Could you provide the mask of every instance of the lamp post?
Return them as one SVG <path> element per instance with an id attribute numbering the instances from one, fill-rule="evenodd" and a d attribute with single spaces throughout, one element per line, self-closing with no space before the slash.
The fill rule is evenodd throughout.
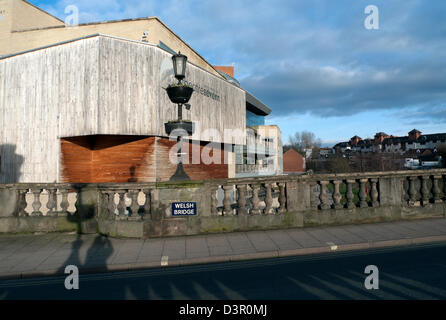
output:
<path id="1" fill-rule="evenodd" d="M 193 122 L 182 119 L 182 110 L 183 104 L 186 104 L 186 108 L 190 110 L 190 105 L 187 104 L 189 101 L 193 92 L 193 88 L 183 83 L 182 81 L 185 77 L 187 62 L 187 57 L 179 52 L 179 53 L 172 56 L 173 68 L 175 77 L 178 81 L 178 83 L 169 85 L 166 90 L 170 100 L 178 106 L 178 119 L 176 120 L 165 123 L 165 130 L 168 135 L 175 134 L 179 140 L 178 159 L 178 163 L 176 171 L 169 181 L 191 180 L 184 170 L 182 160 L 182 137 L 193 134 L 194 129 Z"/>

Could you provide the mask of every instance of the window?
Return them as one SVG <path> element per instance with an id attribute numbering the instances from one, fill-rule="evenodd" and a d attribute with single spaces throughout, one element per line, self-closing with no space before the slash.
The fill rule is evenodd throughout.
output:
<path id="1" fill-rule="evenodd" d="M 247 110 L 246 113 L 246 125 L 249 126 L 255 126 L 264 125 L 265 123 L 265 121 L 264 116 L 257 115 L 252 112 Z"/>

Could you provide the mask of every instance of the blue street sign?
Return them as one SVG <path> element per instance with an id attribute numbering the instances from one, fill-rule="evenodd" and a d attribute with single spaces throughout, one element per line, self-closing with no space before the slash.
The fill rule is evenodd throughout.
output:
<path id="1" fill-rule="evenodd" d="M 172 205 L 172 216 L 186 216 L 197 215 L 197 203 L 195 202 L 173 202 Z"/>

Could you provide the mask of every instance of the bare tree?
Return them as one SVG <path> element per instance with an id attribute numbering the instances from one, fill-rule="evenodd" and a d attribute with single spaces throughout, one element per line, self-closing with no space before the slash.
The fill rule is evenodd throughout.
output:
<path id="1" fill-rule="evenodd" d="M 305 153 L 305 149 L 312 149 L 316 148 L 319 149 L 321 145 L 321 139 L 317 138 L 313 132 L 305 131 L 301 131 L 303 132 L 297 132 L 292 135 L 289 136 L 289 147 L 291 147 L 297 151 L 303 154 Z"/>

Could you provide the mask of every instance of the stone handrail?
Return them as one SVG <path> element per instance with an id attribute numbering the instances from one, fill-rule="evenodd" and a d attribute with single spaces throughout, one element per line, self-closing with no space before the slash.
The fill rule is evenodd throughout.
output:
<path id="1" fill-rule="evenodd" d="M 58 230 L 51 219 L 82 220 L 88 218 L 98 224 L 96 231 L 112 235 L 139 237 L 148 237 L 270 228 L 383 221 L 411 218 L 446 216 L 446 169 L 427 170 L 361 173 L 288 175 L 248 178 L 223 179 L 177 183 L 72 184 L 60 183 L 0 185 L 0 232 L 33 231 L 26 219 L 38 219 L 39 230 L 45 230 L 47 223 L 52 225 L 51 230 Z M 171 203 L 180 201 L 191 201 L 197 204 L 198 216 L 176 217 L 171 215 Z"/>
<path id="2" fill-rule="evenodd" d="M 55 183 L 29 183 L 25 184 L 18 184 L 0 185 L 0 191 L 3 195 L 1 201 L 4 205 L 1 216 L 6 216 L 6 211 L 12 216 L 24 217 L 29 216 L 41 216 L 45 215 L 52 216 L 65 216 L 73 214 L 77 211 L 76 207 L 77 201 L 77 189 L 73 184 Z M 74 207 L 74 211 L 69 211 L 70 204 Z M 5 206 L 5 202 L 14 203 L 7 205 Z M 72 199 L 68 198 L 72 195 Z"/>

